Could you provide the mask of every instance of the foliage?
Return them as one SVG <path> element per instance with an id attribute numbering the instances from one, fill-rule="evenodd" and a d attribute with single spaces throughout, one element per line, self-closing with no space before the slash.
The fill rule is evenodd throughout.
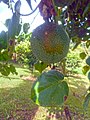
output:
<path id="1" fill-rule="evenodd" d="M 9 60 L 10 60 L 10 58 L 8 54 L 8 51 L 6 49 L 2 49 L 0 52 L 0 60 L 1 62 L 5 62 Z"/>
<path id="2" fill-rule="evenodd" d="M 15 67 L 11 64 L 3 63 L 5 64 L 0 63 L 0 73 L 5 76 L 8 76 L 10 73 L 15 74 L 17 75 L 18 73 L 16 71 Z"/>
<path id="3" fill-rule="evenodd" d="M 1 58 L 0 60 L 5 62 L 4 65 L 1 61 L 0 66 L 1 66 L 0 71 L 1 74 L 7 76 L 11 73 L 16 74 L 17 74 L 15 67 L 12 65 L 8 64 L 8 61 L 11 60 L 14 49 L 15 43 L 15 36 L 19 34 L 21 29 L 21 25 L 19 23 L 20 19 L 20 15 L 15 11 L 15 13 L 14 11 L 11 19 L 7 19 L 5 24 L 8 30 L 7 32 L 2 31 L 0 34 L 0 43 L 2 39 L 0 54 L 0 58 Z M 11 3 L 7 0 L 8 1 L 1 0 L 0 2 L 2 1 L 6 4 L 8 4 L 8 7 L 12 9 L 12 8 L 9 3 Z M 2 50 L 3 48 L 7 50 L 4 51 Z M 3 43 L 5 43 L 5 44 L 2 48 Z M 19 7 L 20 9 L 20 6 Z"/>
<path id="4" fill-rule="evenodd" d="M 19 35 L 21 28 L 21 24 L 19 24 L 20 15 L 18 15 L 15 13 L 14 12 L 12 18 L 9 22 L 8 27 L 8 39 L 15 39 L 15 36 L 18 35 Z"/>
<path id="5" fill-rule="evenodd" d="M 75 0 L 54 0 L 56 6 L 61 7 L 68 6 Z"/>
<path id="6" fill-rule="evenodd" d="M 30 29 L 30 24 L 28 23 L 24 23 L 22 26 L 23 30 L 24 31 L 17 36 L 16 37 L 16 43 L 15 48 L 16 60 L 18 63 L 25 64 L 23 63 L 28 64 L 32 64 L 32 63 L 34 59 L 34 57 L 33 57 L 30 45 L 30 39 L 31 33 L 28 33 L 29 27 Z"/>
<path id="7" fill-rule="evenodd" d="M 30 39 L 29 41 L 30 37 L 30 34 L 26 35 L 26 36 L 25 40 L 19 42 L 18 44 L 18 41 L 15 47 L 15 51 L 17 55 L 16 60 L 18 63 L 27 64 L 30 66 L 31 66 L 36 62 L 36 58 L 33 56 L 30 44 Z M 18 40 L 18 39 L 17 38 L 17 40 Z"/>
<path id="8" fill-rule="evenodd" d="M 27 54 L 31 52 L 30 47 L 30 42 L 26 40 L 25 41 L 21 41 L 20 43 L 16 45 L 15 50 L 15 51 L 17 55 L 17 61 L 19 62 L 23 62 L 21 63 L 26 62 L 27 62 Z"/>
<path id="9" fill-rule="evenodd" d="M 87 65 L 89 65 L 90 67 L 90 55 L 86 60 Z"/>
<path id="10" fill-rule="evenodd" d="M 88 78 L 90 82 L 90 70 L 88 73 Z"/>
<path id="11" fill-rule="evenodd" d="M 87 73 L 88 71 L 88 78 L 90 82 L 90 55 L 86 60 L 87 65 L 88 63 L 88 68 Z"/>
<path id="12" fill-rule="evenodd" d="M 24 23 L 23 26 L 23 31 L 25 34 L 28 33 L 29 27 L 30 29 L 30 24 L 28 23 Z"/>
<path id="13" fill-rule="evenodd" d="M 85 97 L 85 100 L 83 106 L 85 110 L 87 109 L 90 99 L 90 93 L 86 95 L 88 96 Z"/>
<path id="14" fill-rule="evenodd" d="M 3 31 L 0 33 L 0 50 L 8 48 L 7 47 L 7 32 Z"/>
<path id="15" fill-rule="evenodd" d="M 68 95 L 69 89 L 67 84 L 64 80 L 64 75 L 61 73 L 55 70 L 50 70 L 50 71 L 42 73 L 37 79 L 34 84 L 31 90 L 31 98 L 36 104 L 46 107 L 46 106 L 49 107 L 54 107 L 61 106 L 65 100 L 65 97 L 69 96 Z"/>
<path id="16" fill-rule="evenodd" d="M 81 52 L 80 54 L 80 58 L 83 60 L 84 58 L 85 60 L 86 54 L 85 52 Z"/>
<path id="17" fill-rule="evenodd" d="M 72 51 L 74 45 L 72 43 L 69 50 L 69 51 L 66 58 L 66 70 L 67 68 L 68 72 L 73 73 L 77 73 L 78 74 L 82 73 L 81 70 L 77 70 L 82 68 L 81 67 L 83 66 L 82 58 L 81 60 L 80 55 L 82 52 L 79 51 L 83 51 L 82 47 L 80 46 L 78 46 L 78 48 Z"/>
<path id="18" fill-rule="evenodd" d="M 84 75 L 89 71 L 90 67 L 88 65 L 84 65 L 86 66 L 83 66 L 82 71 Z"/>
<path id="19" fill-rule="evenodd" d="M 90 81 L 90 57 L 89 55 L 86 59 L 86 64 L 83 68 L 83 73 L 86 74 L 87 72 L 88 75 L 87 76 Z"/>
<path id="20" fill-rule="evenodd" d="M 40 61 L 39 61 L 34 64 L 35 70 L 38 70 L 41 74 L 42 72 L 47 66 L 48 65 Z"/>
<path id="21" fill-rule="evenodd" d="M 3 49 L 4 50 L 0 51 L 0 73 L 5 76 L 8 76 L 11 72 L 13 74 L 17 74 L 15 67 L 11 64 L 8 63 L 9 59 L 10 61 L 10 56 L 8 55 L 8 51 Z"/>

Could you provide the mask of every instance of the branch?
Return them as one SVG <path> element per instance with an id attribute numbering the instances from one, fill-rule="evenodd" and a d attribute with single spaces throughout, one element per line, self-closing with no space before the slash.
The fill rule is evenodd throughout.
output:
<path id="1" fill-rule="evenodd" d="M 32 14 L 36 11 L 39 6 L 40 3 L 39 3 L 34 10 L 30 13 L 26 14 L 22 14 L 17 11 L 16 11 L 19 15 L 24 16 L 28 16 Z"/>

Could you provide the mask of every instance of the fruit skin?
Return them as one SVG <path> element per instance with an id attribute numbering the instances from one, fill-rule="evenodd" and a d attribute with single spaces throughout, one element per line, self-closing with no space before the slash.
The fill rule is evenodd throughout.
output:
<path id="1" fill-rule="evenodd" d="M 70 40 L 68 35 L 62 26 L 63 25 L 59 25 L 55 23 L 49 23 L 47 22 L 43 24 L 36 28 L 33 32 L 30 40 L 31 42 L 31 47 L 34 55 L 40 60 L 46 63 L 55 63 L 61 61 L 65 56 L 66 58 L 67 52 L 68 54 Z"/>

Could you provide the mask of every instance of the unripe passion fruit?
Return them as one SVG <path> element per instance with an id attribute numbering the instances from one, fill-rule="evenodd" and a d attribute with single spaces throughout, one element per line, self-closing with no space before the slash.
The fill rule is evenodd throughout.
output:
<path id="1" fill-rule="evenodd" d="M 33 32 L 30 41 L 31 39 L 31 47 L 34 55 L 40 60 L 46 63 L 53 63 L 61 61 L 67 54 L 68 53 L 70 40 L 67 33 L 66 32 L 62 26 L 55 23 L 45 23 L 36 28 Z"/>

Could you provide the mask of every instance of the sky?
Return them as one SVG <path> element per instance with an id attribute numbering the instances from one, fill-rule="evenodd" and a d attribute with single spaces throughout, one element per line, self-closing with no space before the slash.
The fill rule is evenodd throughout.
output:
<path id="1" fill-rule="evenodd" d="M 27 16 L 21 16 L 22 22 L 25 23 L 30 23 L 30 30 L 28 31 L 33 31 L 33 29 L 34 29 L 38 26 L 44 22 L 42 17 L 40 15 L 39 10 L 36 10 L 35 13 L 31 14 L 33 15 Z M 5 20 L 12 17 L 12 12 L 9 8 L 8 10 L 8 6 L 2 2 L 0 4 L 0 32 L 3 30 L 7 31 L 6 27 L 4 26 Z M 26 1 L 27 0 L 21 0 L 21 6 L 20 13 L 25 14 L 27 14 L 31 12 L 31 10 L 29 6 Z M 40 1 L 41 0 L 36 0 L 39 2 L 34 2 L 34 0 L 32 0 L 32 5 L 33 9 L 37 6 Z M 15 2 L 18 0 L 14 0 Z"/>

